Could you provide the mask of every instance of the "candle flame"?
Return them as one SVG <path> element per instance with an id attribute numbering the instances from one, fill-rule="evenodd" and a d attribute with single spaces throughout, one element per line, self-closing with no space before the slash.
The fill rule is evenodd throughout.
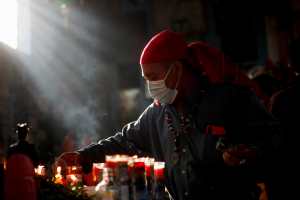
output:
<path id="1" fill-rule="evenodd" d="M 4 170 L 8 169 L 7 168 L 7 160 L 5 159 L 4 158 L 3 165 Z"/>
<path id="2" fill-rule="evenodd" d="M 44 171 L 45 167 L 44 165 L 38 165 L 37 169 L 36 167 L 35 169 L 35 173 L 40 176 L 44 176 L 45 175 Z"/>
<path id="3" fill-rule="evenodd" d="M 61 166 L 58 166 L 57 169 L 57 174 L 61 174 Z"/>
<path id="4" fill-rule="evenodd" d="M 55 176 L 55 183 L 58 184 L 64 184 L 62 175 L 61 174 L 61 169 L 63 169 L 59 166 L 58 166 L 56 171 L 57 171 L 56 175 Z"/>
<path id="5" fill-rule="evenodd" d="M 55 177 L 55 183 L 58 184 L 63 184 L 63 179 L 61 174 L 56 174 Z"/>

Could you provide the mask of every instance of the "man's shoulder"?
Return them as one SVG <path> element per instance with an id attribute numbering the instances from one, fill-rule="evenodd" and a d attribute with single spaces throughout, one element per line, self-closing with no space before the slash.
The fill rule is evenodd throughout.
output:
<path id="1" fill-rule="evenodd" d="M 165 105 L 156 105 L 155 103 L 151 103 L 142 113 L 139 117 L 138 120 L 142 120 L 146 119 L 151 121 L 154 118 L 158 119 L 159 118 L 162 116 L 163 116 L 164 110 L 165 110 L 167 106 Z"/>

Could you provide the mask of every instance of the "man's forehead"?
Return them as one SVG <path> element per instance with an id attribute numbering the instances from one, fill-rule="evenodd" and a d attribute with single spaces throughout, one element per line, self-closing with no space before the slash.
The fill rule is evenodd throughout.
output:
<path id="1" fill-rule="evenodd" d="M 142 72 L 144 71 L 148 72 L 149 70 L 149 72 L 154 71 L 159 71 L 157 72 L 163 71 L 169 68 L 171 62 L 166 62 L 162 63 L 157 63 L 145 64 L 141 64 L 141 68 Z"/>

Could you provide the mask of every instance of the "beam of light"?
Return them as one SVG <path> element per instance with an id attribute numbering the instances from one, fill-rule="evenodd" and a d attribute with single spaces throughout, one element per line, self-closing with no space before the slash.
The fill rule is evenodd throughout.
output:
<path id="1" fill-rule="evenodd" d="M 1 42 L 5 44 L 14 49 L 16 49 L 18 46 L 18 5 L 17 0 L 1 0 L 0 3 L 0 42 Z"/>
<path id="2" fill-rule="evenodd" d="M 108 44 L 112 37 L 105 39 L 106 43 L 102 42 L 94 25 L 100 24 L 92 17 L 86 15 L 75 9 L 72 10 L 72 16 L 80 20 L 83 16 L 85 19 L 84 26 L 80 26 L 72 21 L 69 30 L 64 25 L 64 17 L 60 10 L 52 7 L 53 5 L 41 0 L 31 1 L 31 25 L 33 33 L 32 55 L 23 59 L 24 67 L 21 72 L 26 73 L 31 80 L 34 86 L 29 86 L 36 100 L 44 101 L 51 109 L 44 111 L 48 113 L 54 113 L 56 119 L 69 131 L 74 132 L 82 142 L 86 135 L 91 136 L 93 140 L 100 137 L 104 126 L 102 121 L 107 115 L 109 109 L 108 106 L 113 97 L 117 97 L 117 81 L 114 74 L 112 64 L 107 62 L 103 52 L 99 53 L 98 48 L 108 49 Z M 57 133 L 49 133 L 62 140 L 63 135 L 54 135 Z M 106 32 L 110 32 L 108 28 Z M 106 33 L 107 37 L 110 34 Z"/>
<path id="3" fill-rule="evenodd" d="M 19 68 L 20 72 L 30 80 L 31 85 L 26 83 L 26 88 L 31 94 L 42 112 L 41 118 L 46 115 L 49 119 L 61 123 L 58 125 L 68 132 L 73 132 L 79 140 L 74 142 L 80 143 L 86 139 L 85 136 L 89 136 L 94 140 L 110 135 L 114 131 L 112 126 L 119 123 L 120 115 L 118 107 L 120 104 L 118 99 L 119 95 L 119 82 L 116 69 L 116 63 L 132 54 L 128 53 L 128 44 L 134 44 L 137 39 L 130 31 L 134 32 L 133 29 L 125 28 L 126 24 L 115 26 L 109 17 L 86 12 L 85 8 L 64 6 L 58 6 L 45 0 L 31 0 L 29 1 L 19 0 L 19 7 L 30 6 L 30 23 L 32 43 L 31 45 L 32 49 L 30 55 L 21 56 L 23 65 Z M 50 135 L 56 141 L 63 142 L 64 135 L 46 130 L 48 136 Z M 68 23 L 68 28 L 66 28 L 66 19 L 61 9 L 70 9 Z"/>

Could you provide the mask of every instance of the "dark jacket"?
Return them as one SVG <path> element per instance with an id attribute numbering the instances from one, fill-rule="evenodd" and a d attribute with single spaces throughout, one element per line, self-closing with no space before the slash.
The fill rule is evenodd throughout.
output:
<path id="1" fill-rule="evenodd" d="M 124 127 L 120 133 L 80 150 L 83 164 L 104 161 L 105 154 L 123 153 L 153 156 L 156 160 L 165 161 L 166 165 L 167 186 L 174 199 L 235 199 L 244 200 L 256 198 L 257 189 L 255 185 L 256 180 L 264 178 L 264 170 L 267 166 L 266 162 L 272 147 L 273 128 L 277 126 L 277 123 L 261 104 L 255 95 L 247 89 L 230 85 L 217 85 L 209 87 L 206 92 L 196 97 L 189 97 L 186 104 L 189 111 L 187 115 L 181 116 L 172 105 L 164 105 L 158 106 L 150 105 L 135 122 L 130 123 Z M 225 138 L 228 145 L 245 144 L 255 147 L 259 153 L 255 166 L 245 164 L 241 167 L 228 167 L 223 164 L 222 153 L 217 150 L 218 143 Z"/>
<path id="2" fill-rule="evenodd" d="M 22 140 L 20 140 L 20 141 L 16 143 L 9 146 L 7 154 L 7 159 L 14 154 L 24 154 L 28 156 L 32 161 L 34 166 L 37 166 L 39 161 L 38 159 L 38 155 L 36 150 L 34 144 L 31 144 L 26 141 Z"/>

